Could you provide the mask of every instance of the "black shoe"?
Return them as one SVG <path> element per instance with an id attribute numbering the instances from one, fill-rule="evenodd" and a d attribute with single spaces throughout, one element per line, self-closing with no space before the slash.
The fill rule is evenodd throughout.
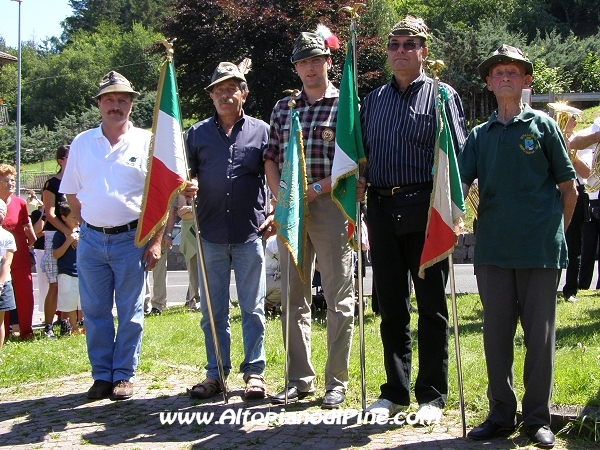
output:
<path id="1" fill-rule="evenodd" d="M 514 431 L 515 427 L 505 427 L 501 426 L 490 420 L 487 420 L 481 424 L 470 431 L 467 435 L 468 438 L 476 440 L 486 440 L 501 435 L 509 435 Z"/>
<path id="2" fill-rule="evenodd" d="M 345 399 L 345 392 L 338 390 L 328 390 L 325 395 L 323 399 L 322 406 L 323 409 L 335 409 L 339 407 L 344 403 Z"/>
<path id="3" fill-rule="evenodd" d="M 113 391 L 113 383 L 108 381 L 102 380 L 95 380 L 93 384 L 86 394 L 89 399 L 101 399 L 109 397 Z"/>
<path id="4" fill-rule="evenodd" d="M 533 444 L 538 447 L 543 448 L 554 448 L 555 438 L 553 433 L 548 425 L 534 425 L 527 428 L 527 433 L 531 439 Z"/>
<path id="5" fill-rule="evenodd" d="M 53 339 L 57 338 L 56 337 L 53 332 L 51 324 L 46 324 L 44 327 L 43 336 L 47 338 Z"/>
<path id="6" fill-rule="evenodd" d="M 298 391 L 297 387 L 291 387 L 287 389 L 287 394 L 288 402 L 291 402 L 299 400 L 313 394 L 313 391 L 303 392 Z M 275 404 L 285 404 L 285 395 L 286 391 L 285 390 L 271 397 L 271 402 Z"/>
<path id="7" fill-rule="evenodd" d="M 64 319 L 65 320 L 61 320 L 60 329 L 60 334 L 61 336 L 70 335 L 72 330 L 70 324 L 68 320 Z"/>

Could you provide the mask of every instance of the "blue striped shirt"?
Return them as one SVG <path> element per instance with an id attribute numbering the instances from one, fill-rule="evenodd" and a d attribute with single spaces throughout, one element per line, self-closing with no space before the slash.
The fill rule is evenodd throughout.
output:
<path id="1" fill-rule="evenodd" d="M 372 185 L 381 188 L 425 183 L 433 180 L 434 149 L 436 129 L 434 80 L 428 77 L 422 72 L 420 76 L 408 86 L 404 93 L 400 90 L 393 76 L 391 82 L 374 90 L 366 96 L 361 106 L 361 119 L 363 138 L 368 164 L 367 180 Z M 439 83 L 448 89 L 451 98 L 446 104 L 446 111 L 453 139 L 455 151 L 459 153 L 467 137 L 462 102 L 454 89 L 445 83 Z"/>

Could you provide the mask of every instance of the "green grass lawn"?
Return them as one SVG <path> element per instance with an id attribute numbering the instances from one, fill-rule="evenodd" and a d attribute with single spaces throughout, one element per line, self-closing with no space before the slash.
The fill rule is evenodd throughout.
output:
<path id="1" fill-rule="evenodd" d="M 557 348 L 553 403 L 561 405 L 600 406 L 600 295 L 593 291 L 583 291 L 578 294 L 579 303 L 558 303 Z M 165 310 L 161 316 L 153 316 L 146 319 L 141 361 L 137 372 L 160 380 L 183 367 L 192 373 L 197 370 L 198 382 L 204 377 L 205 356 L 203 335 L 199 327 L 200 315 L 177 307 Z M 40 338 L 27 342 L 10 339 L 0 354 L 0 388 L 14 387 L 32 382 L 45 381 L 76 374 L 89 373 L 84 336 L 74 336 L 50 340 Z M 482 342 L 482 308 L 477 294 L 463 294 L 457 296 L 465 403 L 468 423 L 472 425 L 483 419 L 487 411 L 485 363 Z M 379 335 L 379 318 L 368 311 L 365 316 L 366 379 L 368 402 L 375 399 L 385 378 L 381 343 Z M 266 343 L 268 392 L 272 394 L 283 388 L 284 350 L 279 317 L 268 316 L 267 320 Z M 318 312 L 313 322 L 312 359 L 317 375 L 315 381 L 319 394 L 325 393 L 323 375 L 326 358 L 326 323 L 324 313 Z M 361 402 L 358 324 L 357 320 L 352 346 L 349 389 L 347 407 L 360 409 Z M 232 350 L 232 362 L 235 370 L 243 359 L 240 312 L 238 307 L 231 310 Z M 459 402 L 453 334 L 451 330 L 450 347 L 450 389 L 447 409 L 458 410 Z M 525 350 L 520 327 L 515 338 L 515 382 L 519 397 L 523 395 L 522 378 L 522 367 Z M 242 375 L 231 373 L 229 383 L 234 386 L 242 386 Z M 413 361 L 413 381 L 418 369 L 417 357 Z M 418 352 L 418 341 L 413 329 L 414 351 Z M 413 313 L 413 323 L 416 327 L 417 315 Z"/>

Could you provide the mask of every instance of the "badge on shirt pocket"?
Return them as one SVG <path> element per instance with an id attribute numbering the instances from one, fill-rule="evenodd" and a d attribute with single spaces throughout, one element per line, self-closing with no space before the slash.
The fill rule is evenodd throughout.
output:
<path id="1" fill-rule="evenodd" d="M 324 141 L 331 142 L 333 141 L 335 137 L 335 133 L 333 129 L 329 128 L 326 128 L 322 131 L 321 136 Z"/>

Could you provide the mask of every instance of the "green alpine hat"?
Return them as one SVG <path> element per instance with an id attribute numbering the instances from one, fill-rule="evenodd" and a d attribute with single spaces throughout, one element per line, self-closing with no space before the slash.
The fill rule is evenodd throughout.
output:
<path id="1" fill-rule="evenodd" d="M 320 35 L 310 32 L 302 32 L 295 42 L 291 59 L 293 64 L 301 60 L 324 55 L 330 55 L 330 49 L 326 46 L 325 41 Z"/>
<path id="2" fill-rule="evenodd" d="M 395 36 L 410 36 L 419 37 L 424 39 L 428 39 L 429 35 L 427 26 L 422 18 L 417 18 L 408 14 L 406 17 L 399 22 L 393 26 L 388 35 L 388 38 Z"/>
<path id="3" fill-rule="evenodd" d="M 210 92 L 212 88 L 217 84 L 227 80 L 233 78 L 237 79 L 241 81 L 246 82 L 245 76 L 240 70 L 237 65 L 230 62 L 221 62 L 215 70 L 212 76 L 211 83 L 205 89 Z"/>
<path id="4" fill-rule="evenodd" d="M 479 65 L 478 69 L 481 79 L 485 82 L 491 68 L 494 64 L 504 62 L 515 62 L 523 64 L 527 75 L 533 75 L 533 65 L 520 49 L 506 44 L 504 44 L 496 50 L 493 54 Z"/>

